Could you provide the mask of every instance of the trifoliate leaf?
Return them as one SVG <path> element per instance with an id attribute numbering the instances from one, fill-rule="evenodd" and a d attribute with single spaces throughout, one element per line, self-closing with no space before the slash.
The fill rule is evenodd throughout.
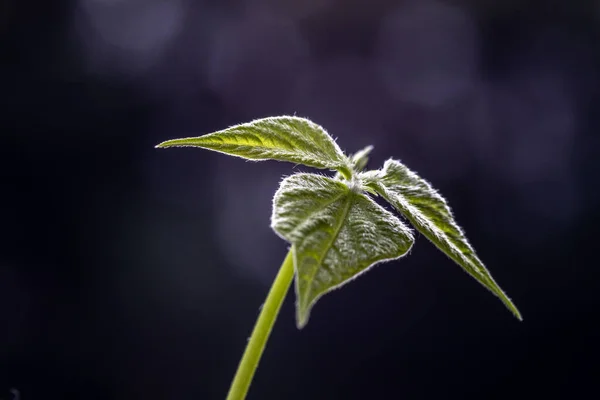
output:
<path id="1" fill-rule="evenodd" d="M 296 277 L 295 283 L 297 299 L 296 304 L 297 325 L 300 329 L 307 323 L 312 306 L 321 296 L 351 280 L 377 262 L 399 258 L 408 252 L 414 241 L 411 230 L 395 216 L 377 204 L 352 183 L 344 182 L 320 175 L 299 173 L 284 179 L 275 195 L 274 200 L 271 226 L 281 237 L 292 244 Z"/>
<path id="2" fill-rule="evenodd" d="M 518 319 L 523 320 L 517 308 L 496 283 L 467 240 L 462 230 L 455 222 L 451 211 L 443 197 L 427 182 L 398 161 L 388 160 L 381 171 L 370 171 L 362 175 L 363 183 L 373 188 L 411 222 L 413 226 L 480 283 L 501 299 L 506 306 Z"/>
<path id="3" fill-rule="evenodd" d="M 161 148 L 172 147 L 200 147 L 251 160 L 271 160 L 287 161 L 317 168 L 343 171 L 345 175 L 349 175 L 349 161 L 335 142 L 322 127 L 307 119 L 291 116 L 283 116 L 259 119 L 246 123 L 233 126 L 223 130 L 202 136 L 170 140 L 156 146 Z"/>

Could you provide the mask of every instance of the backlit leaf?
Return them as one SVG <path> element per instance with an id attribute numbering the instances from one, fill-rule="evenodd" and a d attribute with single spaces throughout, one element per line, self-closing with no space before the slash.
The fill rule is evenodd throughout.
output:
<path id="1" fill-rule="evenodd" d="M 368 157 L 372 150 L 374 146 L 370 145 L 351 155 L 350 158 L 352 165 L 355 171 L 359 172 L 363 170 L 366 166 L 368 162 L 369 158 Z"/>
<path id="2" fill-rule="evenodd" d="M 521 314 L 516 307 L 494 280 L 469 243 L 460 227 L 456 224 L 451 211 L 443 197 L 427 182 L 398 161 L 388 160 L 381 171 L 370 171 L 362 175 L 363 182 L 374 189 L 408 219 L 415 228 L 425 236 L 447 255 L 484 286 L 501 299 L 506 306 L 518 319 L 522 320 Z"/>
<path id="3" fill-rule="evenodd" d="M 161 148 L 172 147 L 200 147 L 251 160 L 272 160 L 287 161 L 321 169 L 339 170 L 349 177 L 350 162 L 335 142 L 322 127 L 307 119 L 291 116 L 283 116 L 260 119 L 230 127 L 224 130 L 202 136 L 170 140 L 156 146 Z"/>
<path id="4" fill-rule="evenodd" d="M 408 252 L 414 241 L 411 230 L 395 216 L 377 204 L 352 183 L 344 182 L 320 175 L 299 173 L 284 179 L 274 197 L 272 220 L 271 226 L 280 236 L 292 244 L 296 276 L 295 285 L 297 298 L 296 307 L 297 324 L 300 329 L 307 323 L 312 306 L 321 296 L 354 278 L 376 263 L 401 257 Z"/>

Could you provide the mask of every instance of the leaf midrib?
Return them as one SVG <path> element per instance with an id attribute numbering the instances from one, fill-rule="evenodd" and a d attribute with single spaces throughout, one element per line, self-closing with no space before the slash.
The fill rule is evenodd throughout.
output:
<path id="1" fill-rule="evenodd" d="M 228 154 L 230 154 L 219 149 L 219 147 L 225 148 L 242 149 L 249 152 L 255 151 L 264 152 L 271 152 L 280 156 L 297 156 L 302 163 L 310 162 L 312 164 L 304 164 L 315 167 L 319 166 L 333 169 L 342 167 L 346 164 L 339 157 L 333 158 L 328 154 L 322 151 L 322 149 L 314 148 L 312 153 L 300 147 L 292 148 L 281 148 L 274 145 L 267 145 L 263 143 L 259 145 L 228 143 L 222 143 L 217 146 L 215 145 L 211 147 L 212 143 L 208 143 L 201 146 L 211 150 Z M 266 154 L 264 159 L 265 160 L 272 159 Z M 323 158 L 315 157 L 316 154 Z M 187 145 L 190 146 L 198 146 L 196 145 Z"/>
<path id="2" fill-rule="evenodd" d="M 442 230 L 443 239 L 453 251 L 449 255 L 445 250 L 441 249 L 446 255 L 460 266 L 471 276 L 485 284 L 486 288 L 497 295 L 504 301 L 503 297 L 504 293 L 486 270 L 481 268 L 476 262 L 462 252 L 450 239 L 447 233 Z M 394 195 L 406 199 L 406 206 L 409 210 L 399 210 L 416 228 L 420 224 L 412 218 L 410 210 L 415 210 L 411 213 L 415 213 L 423 214 L 421 210 L 417 207 L 412 205 L 409 200 L 400 191 L 392 188 L 383 191 L 387 198 L 389 191 Z M 420 232 L 429 239 L 435 246 L 439 248 L 435 241 L 430 236 L 432 232 Z M 471 270 L 465 268 L 466 265 L 470 266 Z M 386 199 L 391 202 L 391 199 Z M 400 205 L 403 203 L 399 201 Z"/>
<path id="3" fill-rule="evenodd" d="M 338 222 L 334 228 L 334 233 L 331 238 L 327 243 L 325 250 L 319 258 L 318 263 L 316 267 L 310 275 L 310 282 L 312 282 L 317 272 L 320 268 L 326 255 L 333 244 L 337 239 L 343 225 L 346 221 L 349 211 L 354 200 L 355 193 L 349 190 L 346 194 L 347 194 L 347 202 L 341 215 L 341 218 L 338 219 Z M 310 285 L 305 297 L 306 299 L 310 298 L 309 295 L 312 291 L 312 287 Z M 307 304 L 304 304 L 305 308 L 311 303 Z M 327 205 L 334 204 L 332 202 Z"/>
<path id="4" fill-rule="evenodd" d="M 453 251 L 454 257 L 449 257 L 460 264 L 460 261 L 471 266 L 471 267 L 478 276 L 485 280 L 489 278 L 487 274 L 472 260 L 466 255 L 462 251 L 454 242 L 446 232 L 440 229 L 443 238 L 448 245 Z M 420 221 L 416 220 L 411 216 L 415 214 L 425 215 L 424 224 L 430 225 L 429 220 L 419 207 L 411 204 L 410 199 L 402 194 L 400 189 L 396 189 L 390 188 L 390 191 L 396 196 L 405 199 L 405 206 L 407 210 L 403 212 L 401 211 L 405 216 L 413 225 L 418 226 Z M 435 242 L 428 236 L 433 234 L 429 231 L 433 228 L 429 227 L 428 232 L 422 232 L 426 237 L 435 244 Z M 439 228 L 434 224 L 434 228 Z M 403 205 L 401 201 L 399 205 Z M 472 249 L 470 253 L 474 253 Z M 455 259 L 455 257 L 460 259 L 460 260 Z M 463 240 L 467 241 L 464 237 Z"/>
<path id="5" fill-rule="evenodd" d="M 301 218 L 299 223 L 297 223 L 295 228 L 288 235 L 290 238 L 296 236 L 296 232 L 298 227 L 302 226 L 305 222 L 311 218 L 317 213 L 325 209 L 340 199 L 340 198 L 348 193 L 348 190 L 342 191 L 334 197 L 328 200 L 323 204 L 321 204 L 319 209 L 315 211 L 309 213 L 305 216 Z"/>
<path id="6" fill-rule="evenodd" d="M 294 133 L 292 140 L 287 140 L 285 136 L 271 133 L 271 143 L 267 144 L 261 139 L 261 130 L 256 127 L 247 128 L 252 131 L 251 135 L 260 143 L 260 147 L 273 151 L 280 154 L 302 154 L 303 158 L 312 160 L 322 165 L 331 165 L 332 167 L 343 166 L 343 161 L 334 144 L 332 149 L 327 149 L 327 137 L 317 139 L 313 131 L 306 134 L 298 134 L 298 128 L 287 121 L 281 121 L 281 124 L 286 126 L 288 130 Z M 275 139 L 286 144 L 283 149 L 278 147 L 272 143 Z M 252 147 L 251 145 L 243 144 L 238 146 Z M 332 150 L 335 157 L 327 151 Z M 321 158 L 313 157 L 317 153 Z M 328 159 L 332 162 L 324 162 L 324 159 Z M 311 146 L 311 151 L 306 150 Z M 298 146 L 299 143 L 304 146 Z"/>

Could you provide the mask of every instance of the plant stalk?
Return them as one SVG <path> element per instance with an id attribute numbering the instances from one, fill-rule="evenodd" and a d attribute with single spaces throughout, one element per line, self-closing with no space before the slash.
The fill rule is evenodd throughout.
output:
<path id="1" fill-rule="evenodd" d="M 290 249 L 280 268 L 268 294 L 238 367 L 236 374 L 233 380 L 228 393 L 227 400 L 244 400 L 250 387 L 251 382 L 280 309 L 294 276 L 293 259 L 292 249 Z"/>

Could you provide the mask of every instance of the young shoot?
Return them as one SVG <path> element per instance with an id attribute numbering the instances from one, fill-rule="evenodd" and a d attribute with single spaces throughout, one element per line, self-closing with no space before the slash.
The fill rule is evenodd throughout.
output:
<path id="1" fill-rule="evenodd" d="M 294 279 L 296 298 L 296 325 L 301 330 L 308 322 L 312 308 L 321 297 L 360 275 L 377 263 L 398 259 L 408 254 L 414 242 L 413 231 L 395 215 L 376 203 L 372 197 L 379 196 L 389 203 L 397 213 L 477 281 L 500 299 L 516 318 L 523 320 L 517 308 L 494 280 L 467 240 L 463 231 L 456 223 L 447 202 L 430 184 L 397 160 L 389 158 L 379 170 L 364 171 L 372 145 L 348 157 L 324 129 L 308 119 L 290 116 L 281 116 L 254 120 L 203 136 L 170 140 L 159 144 L 157 148 L 180 147 L 199 147 L 250 160 L 277 160 L 335 172 L 333 176 L 310 173 L 297 173 L 285 178 L 274 195 L 271 226 L 275 233 L 290 244 L 290 249 L 266 299 L 229 391 L 227 400 L 240 400 L 245 398 L 255 371 L 288 288 Z"/>

